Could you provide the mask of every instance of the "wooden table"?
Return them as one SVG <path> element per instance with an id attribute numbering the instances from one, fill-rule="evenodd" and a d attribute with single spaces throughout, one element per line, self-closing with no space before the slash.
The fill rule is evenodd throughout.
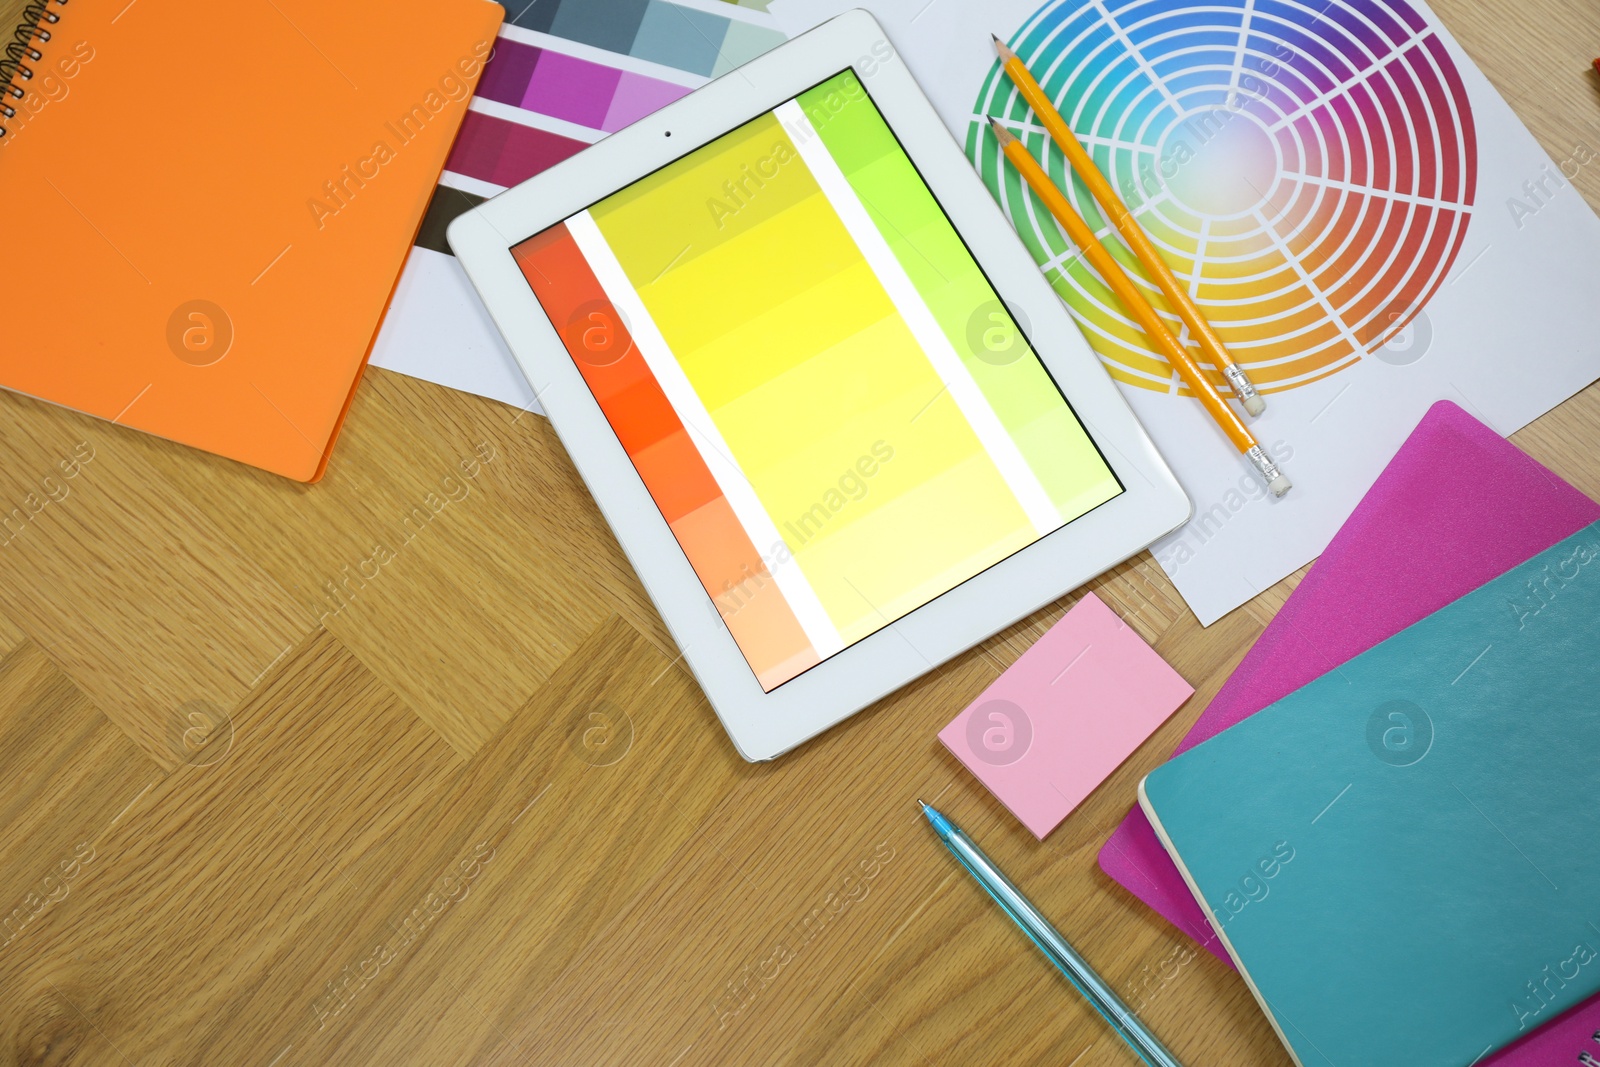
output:
<path id="1" fill-rule="evenodd" d="M 326 481 L 307 487 L 17 396 L 0 394 L 0 512 L 10 513 L 0 568 L 0 1064 L 653 1064 L 1038 1064 L 1125 1067 L 1132 1059 L 929 836 L 913 798 L 939 797 L 1191 1065 L 1277 1065 L 1289 1062 L 1236 974 L 1190 944 L 1096 868 L 1095 853 L 1132 801 L 1136 781 L 1170 752 L 1293 586 L 1293 578 L 1203 631 L 1147 555 L 1092 583 L 1200 692 L 1041 846 L 938 745 L 934 733 L 1073 602 L 1066 598 L 778 762 L 754 767 L 737 758 L 545 420 L 391 373 L 368 369 Z M 1586 66 L 1600 44 L 1600 9 L 1587 0 L 1442 0 L 1443 17 L 1556 159 L 1600 145 L 1600 86 Z M 1591 495 L 1600 495 L 1600 391 L 1592 388 L 1517 435 L 1517 443 Z M 1600 204 L 1600 166 L 1576 178 L 1592 204 Z M 1502 210 L 1495 190 L 1480 191 L 1480 211 Z"/>

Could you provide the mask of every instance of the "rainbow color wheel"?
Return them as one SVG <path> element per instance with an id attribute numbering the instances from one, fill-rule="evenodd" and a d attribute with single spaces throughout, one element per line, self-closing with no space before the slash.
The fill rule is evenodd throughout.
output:
<path id="1" fill-rule="evenodd" d="M 1418 315 L 1444 279 L 1464 241 L 1476 185 L 1476 141 L 1467 93 L 1447 47 L 1423 17 L 1401 0 L 1214 0 L 1202 6 L 1177 0 L 1052 0 L 1033 14 L 1008 43 L 1022 57 L 1234 355 L 1265 393 L 1290 389 L 1333 375 L 1388 343 Z M 967 136 L 968 154 L 1116 379 L 1157 391 L 1183 393 L 1179 380 L 1003 158 L 986 120 L 995 115 L 1020 135 L 1153 303 L 1187 344 L 1188 335 L 996 64 L 984 83 Z"/>

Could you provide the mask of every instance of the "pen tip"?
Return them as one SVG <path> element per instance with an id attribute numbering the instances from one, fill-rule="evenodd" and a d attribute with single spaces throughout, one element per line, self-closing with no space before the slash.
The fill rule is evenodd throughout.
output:
<path id="1" fill-rule="evenodd" d="M 931 807 L 924 801 L 920 798 L 918 798 L 917 802 L 921 809 L 925 812 Z"/>

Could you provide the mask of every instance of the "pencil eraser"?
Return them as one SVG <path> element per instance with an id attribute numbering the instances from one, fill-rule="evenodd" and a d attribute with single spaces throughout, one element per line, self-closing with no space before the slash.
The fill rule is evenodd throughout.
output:
<path id="1" fill-rule="evenodd" d="M 1247 398 L 1243 401 L 1243 405 L 1248 414 L 1252 416 L 1259 416 L 1265 411 L 1265 401 L 1258 395 Z"/>
<path id="2" fill-rule="evenodd" d="M 1289 478 L 1284 475 L 1280 474 L 1269 483 L 1269 488 L 1275 497 L 1282 497 L 1292 488 L 1292 484 Z"/>

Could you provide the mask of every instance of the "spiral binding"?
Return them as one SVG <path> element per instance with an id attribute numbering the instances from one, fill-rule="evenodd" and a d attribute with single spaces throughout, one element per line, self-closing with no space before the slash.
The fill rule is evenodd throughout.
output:
<path id="1" fill-rule="evenodd" d="M 49 42 L 53 35 L 45 26 L 60 23 L 61 15 L 49 9 L 51 2 L 63 7 L 68 0 L 33 0 L 24 9 L 21 17 L 4 49 L 4 56 L 0 61 L 0 107 L 0 138 L 8 134 L 3 120 L 15 118 L 17 111 L 12 101 L 19 101 L 25 97 L 26 91 L 14 83 L 18 78 L 24 81 L 31 80 L 35 73 L 26 63 L 42 61 L 42 53 L 34 43 L 36 39 L 40 44 Z"/>

